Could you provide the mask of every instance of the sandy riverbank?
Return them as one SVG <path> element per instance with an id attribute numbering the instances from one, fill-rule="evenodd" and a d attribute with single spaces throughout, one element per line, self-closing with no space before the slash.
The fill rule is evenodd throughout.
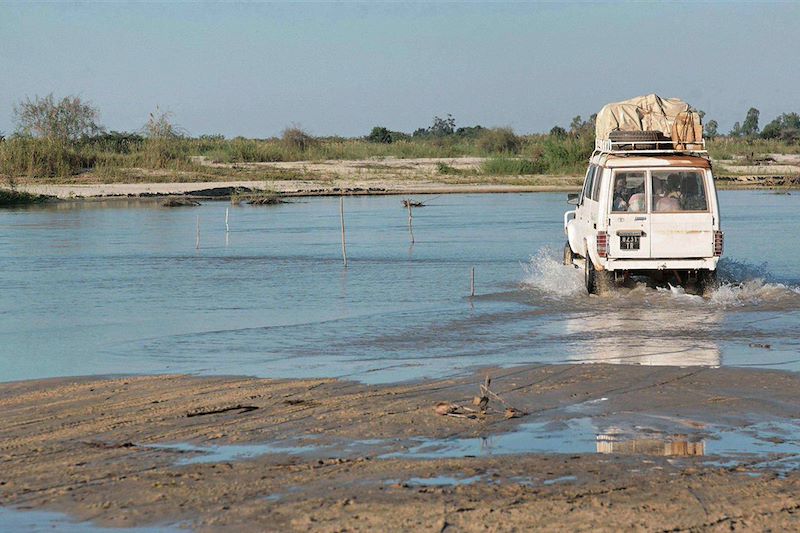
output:
<path id="1" fill-rule="evenodd" d="M 65 181 L 19 180 L 18 188 L 26 192 L 55 196 L 61 199 L 185 195 L 216 196 L 224 189 L 240 187 L 259 190 L 271 190 L 290 196 L 324 195 L 486 193 L 545 192 L 579 191 L 584 176 L 520 175 L 495 176 L 483 175 L 480 170 L 485 158 L 406 159 L 386 158 L 371 160 L 343 160 L 224 164 L 211 162 L 200 156 L 194 162 L 209 172 L 182 172 L 156 171 L 145 169 L 126 169 L 112 180 L 87 172 Z M 717 181 L 719 189 L 783 189 L 800 187 L 800 159 L 794 156 L 781 156 L 775 165 L 743 166 L 735 161 L 725 161 Z"/>
<path id="2" fill-rule="evenodd" d="M 526 416 L 505 420 L 501 403 L 492 399 L 487 417 L 472 419 L 436 415 L 434 405 L 444 401 L 468 407 L 485 372 L 457 378 L 380 387 L 327 379 L 276 381 L 248 378 L 170 376 L 63 379 L 0 384 L 0 408 L 5 416 L 0 431 L 0 504 L 19 508 L 56 510 L 103 525 L 124 526 L 180 523 L 197 529 L 278 530 L 496 530 L 527 529 L 571 530 L 796 529 L 800 526 L 800 475 L 784 463 L 764 464 L 768 456 L 716 457 L 727 435 L 740 435 L 732 442 L 761 442 L 751 453 L 794 440 L 797 435 L 767 435 L 764 423 L 787 428 L 800 416 L 800 375 L 759 370 L 591 365 L 565 365 L 492 370 L 492 389 Z M 588 450 L 573 448 L 580 437 L 578 428 L 592 432 Z M 233 459 L 234 450 L 249 457 Z"/>

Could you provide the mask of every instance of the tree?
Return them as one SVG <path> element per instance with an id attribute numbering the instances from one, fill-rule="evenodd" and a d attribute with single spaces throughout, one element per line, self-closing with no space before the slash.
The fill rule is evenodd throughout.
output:
<path id="1" fill-rule="evenodd" d="M 562 127 L 557 125 L 551 129 L 549 133 L 550 135 L 560 139 L 565 138 L 567 134 L 566 130 Z"/>
<path id="2" fill-rule="evenodd" d="M 87 102 L 83 101 L 79 96 L 67 96 L 57 102 L 52 93 L 44 97 L 27 98 L 15 105 L 13 111 L 17 129 L 20 134 L 64 141 L 74 141 L 84 136 L 91 136 L 101 132 L 103 128 L 97 122 L 99 118 L 99 110 Z"/>
<path id="3" fill-rule="evenodd" d="M 732 137 L 739 137 L 742 135 L 741 126 L 739 122 L 737 120 L 734 125 L 729 134 Z"/>
<path id="4" fill-rule="evenodd" d="M 381 126 L 374 126 L 367 138 L 368 141 L 378 143 L 384 143 L 388 144 L 393 142 L 392 132 L 386 128 Z"/>
<path id="5" fill-rule="evenodd" d="M 441 118 L 437 116 L 434 117 L 432 125 L 429 130 L 430 134 L 435 137 L 445 137 L 453 134 L 455 130 L 455 120 L 452 115 L 448 113 L 446 118 Z"/>
<path id="6" fill-rule="evenodd" d="M 184 136 L 183 130 L 172 122 L 172 113 L 167 111 L 163 111 L 157 106 L 155 111 L 150 113 L 148 121 L 144 127 L 144 132 L 145 136 L 151 139 L 174 139 Z"/>
<path id="7" fill-rule="evenodd" d="M 800 134 L 800 115 L 794 113 L 783 113 L 765 126 L 761 133 L 761 137 L 767 139 L 781 139 L 791 141 L 796 140 Z"/>
<path id="8" fill-rule="evenodd" d="M 573 118 L 570 124 L 570 128 L 569 133 L 575 137 L 588 137 L 593 136 L 596 122 L 597 114 L 592 114 L 588 120 L 584 121 L 580 115 Z"/>
<path id="9" fill-rule="evenodd" d="M 745 119 L 741 126 L 741 130 L 740 131 L 742 136 L 752 137 L 758 134 L 759 128 L 758 124 L 760 111 L 757 109 L 751 107 L 748 111 L 746 115 Z"/>
<path id="10" fill-rule="evenodd" d="M 707 122 L 704 127 L 704 136 L 709 139 L 715 139 L 718 135 L 718 122 L 712 119 Z"/>

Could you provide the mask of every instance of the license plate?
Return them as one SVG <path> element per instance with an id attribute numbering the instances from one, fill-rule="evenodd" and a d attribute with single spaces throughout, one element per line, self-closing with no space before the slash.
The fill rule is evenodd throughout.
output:
<path id="1" fill-rule="evenodd" d="M 636 235 L 620 235 L 620 250 L 640 250 L 640 236 Z"/>

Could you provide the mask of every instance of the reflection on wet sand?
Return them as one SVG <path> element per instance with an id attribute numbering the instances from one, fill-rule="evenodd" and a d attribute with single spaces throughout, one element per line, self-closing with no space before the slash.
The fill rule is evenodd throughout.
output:
<path id="1" fill-rule="evenodd" d="M 565 320 L 565 328 L 569 337 L 579 342 L 580 350 L 570 356 L 572 361 L 617 364 L 635 364 L 659 366 L 719 366 L 722 362 L 715 332 L 719 331 L 724 315 L 718 310 L 686 307 L 658 308 L 623 301 L 610 303 L 597 313 L 570 317 Z M 610 307 L 615 304 L 630 306 L 623 308 Z"/>
<path id="2" fill-rule="evenodd" d="M 686 435 L 670 435 L 656 434 L 643 437 L 628 435 L 612 428 L 606 432 L 598 434 L 596 438 L 596 445 L 597 453 L 608 454 L 674 456 L 701 456 L 705 454 L 705 441 L 693 441 Z"/>

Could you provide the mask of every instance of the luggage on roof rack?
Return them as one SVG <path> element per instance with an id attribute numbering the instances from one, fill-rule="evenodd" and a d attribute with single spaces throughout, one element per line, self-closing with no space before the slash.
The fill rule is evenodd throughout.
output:
<path id="1" fill-rule="evenodd" d="M 664 99 L 653 93 L 621 102 L 606 104 L 597 115 L 596 124 L 596 150 L 608 152 L 631 152 L 635 151 L 670 152 L 694 152 L 705 153 L 705 144 L 702 134 L 702 125 L 700 115 L 685 102 L 676 98 Z"/>

